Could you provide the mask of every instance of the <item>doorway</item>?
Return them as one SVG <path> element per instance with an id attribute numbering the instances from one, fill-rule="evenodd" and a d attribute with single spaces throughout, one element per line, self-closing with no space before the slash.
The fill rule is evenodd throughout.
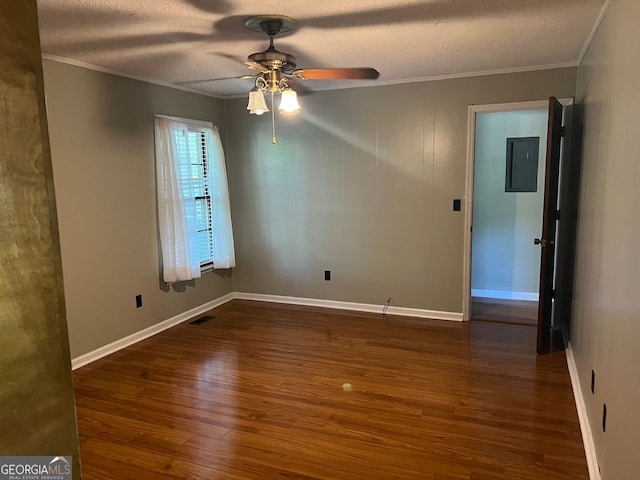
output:
<path id="1" fill-rule="evenodd" d="M 463 278 L 464 282 L 462 307 L 464 320 L 470 320 L 472 316 L 472 245 L 474 232 L 474 176 L 475 172 L 477 120 L 479 115 L 495 113 L 524 112 L 542 112 L 546 122 L 548 116 L 549 100 L 536 101 L 487 105 L 470 105 L 468 110 L 466 190 L 465 197 L 465 253 L 463 265 Z M 489 316 L 510 318 L 520 315 L 524 322 L 534 323 L 530 307 L 537 305 L 525 302 L 536 302 L 539 286 L 532 293 L 530 287 L 523 287 L 519 280 L 509 288 L 503 286 L 511 274 L 511 281 L 515 282 L 518 275 L 513 269 L 510 273 L 504 266 L 502 284 L 495 289 L 476 286 L 476 292 L 486 296 L 475 297 L 484 300 L 485 305 L 479 305 L 482 317 Z M 534 246 L 533 239 L 540 236 L 541 218 L 540 216 L 533 235 L 519 243 L 520 250 L 530 248 L 536 258 L 537 264 L 535 271 L 539 272 L 540 264 L 540 250 Z M 504 137 L 500 142 L 505 142 L 501 148 L 503 153 L 497 155 L 502 166 L 502 193 L 504 196 L 507 157 L 506 152 L 506 138 L 520 138 L 518 137 Z M 544 153 L 547 133 L 544 127 L 540 134 L 538 168 L 544 169 Z M 537 185 L 538 194 L 544 191 L 544 185 L 541 181 L 538 170 Z M 494 255 L 506 257 L 507 250 L 494 249 Z M 560 101 L 564 105 L 571 105 L 574 99 L 564 99 Z M 478 292 L 478 290 L 495 290 L 492 292 Z M 517 205 L 510 207 L 517 212 Z M 538 203 L 542 209 L 542 200 Z M 516 254 L 513 249 L 511 255 Z M 526 192 L 530 195 L 535 192 Z"/>
<path id="2" fill-rule="evenodd" d="M 543 216 L 545 161 L 548 112 L 544 109 L 476 113 L 476 120 L 472 224 L 471 289 L 471 318 L 535 326 L 537 322 L 540 263 L 540 249 L 534 245 L 532 239 L 538 236 Z"/>

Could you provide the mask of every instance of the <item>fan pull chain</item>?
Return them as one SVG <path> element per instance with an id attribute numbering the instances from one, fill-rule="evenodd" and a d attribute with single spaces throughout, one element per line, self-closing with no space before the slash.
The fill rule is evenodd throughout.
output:
<path id="1" fill-rule="evenodd" d="M 271 91 L 271 102 L 272 106 L 271 110 L 272 122 L 272 144 L 276 144 L 277 140 L 275 130 L 275 112 L 274 93 L 272 89 Z"/>

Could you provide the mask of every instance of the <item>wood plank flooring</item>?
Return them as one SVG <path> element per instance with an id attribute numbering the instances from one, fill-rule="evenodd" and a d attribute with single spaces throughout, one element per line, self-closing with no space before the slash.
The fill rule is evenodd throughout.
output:
<path id="1" fill-rule="evenodd" d="M 472 319 L 477 320 L 534 326 L 537 326 L 538 305 L 538 301 L 532 301 L 500 299 L 477 297 L 472 297 Z"/>
<path id="2" fill-rule="evenodd" d="M 215 318 L 200 325 L 182 324 L 74 372 L 83 479 L 254 479 L 311 480 L 320 479 L 531 480 L 588 479 L 585 457 L 564 353 L 535 356 L 535 328 L 482 322 L 458 323 L 236 300 L 208 312 Z"/>

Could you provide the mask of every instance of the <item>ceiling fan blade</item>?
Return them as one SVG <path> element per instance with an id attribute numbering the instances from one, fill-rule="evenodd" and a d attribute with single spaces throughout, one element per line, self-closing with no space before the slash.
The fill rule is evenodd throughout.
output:
<path id="1" fill-rule="evenodd" d="M 256 62 L 252 62 L 248 61 L 247 62 L 243 62 L 247 67 L 251 69 L 260 71 L 262 73 L 266 73 L 270 71 L 269 69 Z"/>
<path id="2" fill-rule="evenodd" d="M 246 60 L 234 55 L 221 52 L 210 52 L 214 55 L 229 59 L 239 64 L 241 64 L 251 69 L 259 71 L 263 73 L 270 71 L 267 68 L 255 62 L 247 61 Z"/>
<path id="3" fill-rule="evenodd" d="M 372 68 L 336 68 L 332 69 L 328 68 L 326 69 L 304 69 L 296 70 L 292 73 L 296 78 L 311 80 L 332 80 L 353 79 L 357 80 L 374 79 L 379 78 L 379 72 Z"/>

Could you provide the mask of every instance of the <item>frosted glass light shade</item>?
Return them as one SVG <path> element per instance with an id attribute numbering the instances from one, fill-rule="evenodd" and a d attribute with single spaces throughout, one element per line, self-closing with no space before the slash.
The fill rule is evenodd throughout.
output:
<path id="1" fill-rule="evenodd" d="M 256 87 L 255 87 L 250 91 L 247 108 L 250 114 L 262 115 L 264 113 L 269 111 L 262 91 Z"/>
<path id="2" fill-rule="evenodd" d="M 285 88 L 281 93 L 281 100 L 279 108 L 282 114 L 294 114 L 299 112 L 300 108 L 299 104 L 297 100 L 297 95 L 295 91 L 290 88 Z"/>

